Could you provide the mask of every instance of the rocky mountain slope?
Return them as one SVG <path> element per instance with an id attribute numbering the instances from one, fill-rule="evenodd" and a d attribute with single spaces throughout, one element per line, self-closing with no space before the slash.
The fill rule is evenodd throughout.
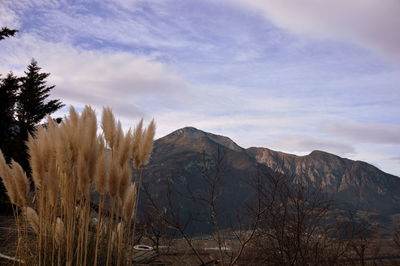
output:
<path id="1" fill-rule="evenodd" d="M 276 171 L 282 172 L 288 175 L 302 178 L 315 184 L 319 185 L 326 191 L 342 202 L 351 205 L 357 209 L 387 213 L 398 212 L 400 209 L 400 180 L 398 177 L 385 173 L 377 168 L 365 162 L 347 159 L 322 151 L 314 151 L 305 156 L 298 156 L 275 151 L 265 148 L 250 148 L 246 150 L 259 163 L 264 164 Z"/>
<path id="2" fill-rule="evenodd" d="M 144 178 L 146 187 L 154 198 L 165 202 L 166 190 L 171 189 L 181 196 L 178 200 L 174 201 L 176 209 L 181 213 L 188 213 L 194 210 L 201 211 L 204 206 L 201 200 L 197 201 L 187 195 L 204 195 L 207 191 L 207 181 L 204 177 L 205 161 L 207 162 L 210 174 L 215 168 L 215 159 L 218 153 L 223 155 L 222 166 L 224 170 L 218 182 L 218 204 L 220 212 L 228 216 L 234 216 L 235 206 L 243 205 L 251 197 L 254 192 L 251 187 L 251 183 L 254 177 L 262 171 L 274 171 L 283 173 L 294 180 L 300 178 L 320 187 L 325 191 L 343 207 L 377 213 L 384 215 L 400 212 L 400 179 L 395 176 L 388 174 L 365 162 L 349 160 L 323 151 L 314 151 L 305 156 L 298 156 L 275 151 L 265 148 L 253 148 L 244 149 L 227 137 L 209 133 L 190 127 L 185 127 L 155 141 L 152 157 L 150 163 L 146 168 Z"/>

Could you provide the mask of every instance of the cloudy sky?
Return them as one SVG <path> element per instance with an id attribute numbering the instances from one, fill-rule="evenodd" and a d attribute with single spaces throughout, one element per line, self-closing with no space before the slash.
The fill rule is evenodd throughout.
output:
<path id="1" fill-rule="evenodd" d="M 1 0 L 0 5 L 0 25 L 19 29 L 17 36 L 0 42 L 0 73 L 5 74 L 11 70 L 19 75 L 34 57 L 45 72 L 50 72 L 49 83 L 56 85 L 52 96 L 60 99 L 68 106 L 73 105 L 80 108 L 89 103 L 100 112 L 102 106 L 110 106 L 126 127 L 132 126 L 142 117 L 147 121 L 154 117 L 158 126 L 158 138 L 184 126 L 193 126 L 203 130 L 228 136 L 243 147 L 260 146 L 302 155 L 318 149 L 356 160 L 364 160 L 392 174 L 400 175 L 400 15 L 400 2 L 396 0 L 338 0 L 332 1 L 310 0 L 73 0 Z"/>

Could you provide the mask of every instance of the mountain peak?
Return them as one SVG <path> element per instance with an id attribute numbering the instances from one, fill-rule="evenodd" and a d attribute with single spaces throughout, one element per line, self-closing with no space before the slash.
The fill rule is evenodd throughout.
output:
<path id="1" fill-rule="evenodd" d="M 308 155 L 307 156 L 315 158 L 335 159 L 346 159 L 334 154 L 319 150 L 314 150 Z"/>
<path id="2" fill-rule="evenodd" d="M 176 130 L 175 131 L 171 133 L 171 135 L 182 136 L 193 137 L 197 137 L 206 135 L 206 132 L 200 130 L 194 127 L 188 126 L 180 129 Z"/>
<path id="3" fill-rule="evenodd" d="M 310 155 L 313 154 L 330 154 L 330 153 L 320 150 L 313 150 L 310 154 Z"/>
<path id="4" fill-rule="evenodd" d="M 234 141 L 227 137 L 219 135 L 214 134 L 200 130 L 194 127 L 188 126 L 183 128 L 182 128 L 175 131 L 170 134 L 170 135 L 174 136 L 185 137 L 195 139 L 205 137 L 218 144 L 235 151 L 244 151 L 242 150 L 244 149 L 237 145 Z"/>

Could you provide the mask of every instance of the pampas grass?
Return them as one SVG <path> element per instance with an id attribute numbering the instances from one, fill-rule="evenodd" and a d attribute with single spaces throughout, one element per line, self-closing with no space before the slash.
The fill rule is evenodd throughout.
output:
<path id="1" fill-rule="evenodd" d="M 134 244 L 134 233 L 138 199 L 142 177 L 142 167 L 148 163 L 155 131 L 155 124 L 153 120 L 144 130 L 142 120 L 136 125 L 135 130 L 124 133 L 120 122 L 116 120 L 110 108 L 104 108 L 101 122 L 102 134 L 97 133 L 97 122 L 94 110 L 87 105 L 79 115 L 74 108 L 70 108 L 68 115 L 59 126 L 49 117 L 46 127 L 39 127 L 33 136 L 29 136 L 27 144 L 31 167 L 34 191 L 30 192 L 30 183 L 21 166 L 14 160 L 9 166 L 0 152 L 0 174 L 11 202 L 15 206 L 16 215 L 19 234 L 17 257 L 30 265 L 131 265 L 133 257 L 131 251 Z M 133 168 L 138 169 L 139 176 L 132 181 Z M 33 236 L 27 231 L 34 231 Z"/>
<path id="2" fill-rule="evenodd" d="M 29 207 L 26 207 L 22 209 L 23 216 L 29 224 L 35 233 L 39 233 L 40 229 L 39 224 L 40 226 L 39 217 L 36 211 L 33 209 Z"/>
<path id="3" fill-rule="evenodd" d="M 14 180 L 17 193 L 20 200 L 20 206 L 26 206 L 27 198 L 30 187 L 30 185 L 29 181 L 22 168 L 18 163 L 13 160 L 12 161 L 11 166 L 11 170 L 14 177 Z"/>
<path id="4" fill-rule="evenodd" d="M 150 124 L 143 134 L 143 141 L 141 141 L 139 146 L 140 148 L 139 157 L 140 155 L 140 163 L 141 165 L 145 165 L 148 163 L 153 144 L 153 140 L 155 135 L 155 123 L 153 119 Z"/>
<path id="5" fill-rule="evenodd" d="M 20 202 L 15 181 L 12 175 L 10 167 L 6 164 L 6 162 L 3 154 L 0 150 L 0 175 L 2 179 L 5 189 L 6 187 L 6 192 L 12 204 L 16 205 L 17 206 L 23 207 L 20 203 Z"/>

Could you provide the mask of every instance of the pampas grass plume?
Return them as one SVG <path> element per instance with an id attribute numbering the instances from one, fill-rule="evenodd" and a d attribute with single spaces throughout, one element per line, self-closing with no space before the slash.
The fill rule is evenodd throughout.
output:
<path id="1" fill-rule="evenodd" d="M 111 148 L 114 146 L 115 134 L 116 134 L 115 129 L 115 119 L 111 109 L 107 107 L 103 108 L 102 119 L 102 128 L 104 136 L 104 137 L 109 148 Z"/>
<path id="2" fill-rule="evenodd" d="M 115 129 L 115 136 L 113 146 L 111 148 L 114 150 L 116 150 L 120 148 L 122 144 L 123 138 L 123 132 L 122 125 L 120 121 L 118 121 L 116 126 Z"/>
<path id="3" fill-rule="evenodd" d="M 117 225 L 116 231 L 119 239 L 121 240 L 123 237 L 124 231 L 124 227 L 122 222 L 119 222 Z"/>
<path id="4" fill-rule="evenodd" d="M 133 160 L 134 166 L 137 170 L 139 168 L 140 162 L 140 146 L 142 141 L 143 135 L 143 119 L 141 119 L 137 126 L 135 128 L 132 139 L 132 143 L 131 152 Z"/>
<path id="5" fill-rule="evenodd" d="M 47 130 L 52 131 L 50 130 L 54 130 L 54 128 L 58 127 L 57 123 L 49 116 L 47 116 Z"/>
<path id="6" fill-rule="evenodd" d="M 33 209 L 29 207 L 27 207 L 23 209 L 23 213 L 30 225 L 33 230 L 37 233 L 39 233 L 40 225 L 39 221 L 39 217 L 36 211 Z"/>
<path id="7" fill-rule="evenodd" d="M 108 185 L 109 193 L 112 197 L 114 197 L 116 196 L 119 189 L 121 168 L 113 160 L 110 168 L 110 172 Z"/>
<path id="8" fill-rule="evenodd" d="M 13 177 L 12 176 L 10 167 L 7 164 L 4 157 L 3 153 L 0 150 L 0 175 L 2 179 L 4 185 L 6 189 L 7 195 L 8 195 L 11 202 L 15 205 L 19 206 L 20 204 L 17 190 L 15 182 Z"/>
<path id="9" fill-rule="evenodd" d="M 147 129 L 145 130 L 143 140 L 141 143 L 142 144 L 140 148 L 140 162 L 142 166 L 147 164 L 149 162 L 150 156 L 152 150 L 154 137 L 155 135 L 155 130 L 156 128 L 154 120 L 152 120 L 149 125 Z"/>
<path id="10" fill-rule="evenodd" d="M 66 172 L 70 167 L 72 159 L 72 155 L 71 150 L 68 146 L 70 145 L 69 139 L 66 134 L 65 126 L 65 122 L 61 125 L 60 130 L 59 130 L 54 134 L 55 142 L 54 140 L 55 146 L 55 157 L 56 163 L 60 170 Z"/>
<path id="11" fill-rule="evenodd" d="M 49 171 L 47 175 L 47 181 L 46 179 L 48 196 L 50 206 L 53 207 L 56 205 L 58 197 L 59 185 L 59 176 L 57 172 L 57 168 L 56 164 L 54 161 L 50 162 Z"/>
<path id="12" fill-rule="evenodd" d="M 28 193 L 30 189 L 30 184 L 28 179 L 24 171 L 20 165 L 21 164 L 19 164 L 13 160 L 12 159 L 11 167 L 13 174 L 16 186 L 16 188 L 18 195 L 20 199 L 20 202 L 22 206 L 26 206 L 27 198 Z"/>
<path id="13" fill-rule="evenodd" d="M 57 217 L 55 225 L 55 240 L 57 245 L 59 246 L 62 242 L 64 238 L 64 230 L 65 232 L 64 226 L 65 228 L 63 221 L 62 222 L 61 218 Z"/>
<path id="14" fill-rule="evenodd" d="M 90 180 L 89 179 L 89 175 L 87 163 L 83 157 L 83 154 L 80 153 L 78 157 L 77 165 L 78 175 L 78 187 L 81 193 L 85 194 L 86 195 L 89 191 L 90 183 L 89 185 Z"/>
<path id="15" fill-rule="evenodd" d="M 71 122 L 73 126 L 77 126 L 79 117 L 78 113 L 76 111 L 72 105 L 69 109 L 69 119 Z"/>
<path id="16" fill-rule="evenodd" d="M 109 163 L 110 159 L 103 146 L 102 144 L 101 146 L 97 162 L 96 168 L 95 181 L 95 185 L 97 190 L 100 194 L 104 194 L 108 191 Z M 102 139 L 99 141 L 102 142 Z"/>
<path id="17" fill-rule="evenodd" d="M 41 157 L 41 153 L 39 145 L 39 138 L 40 140 L 42 134 L 44 134 L 44 129 L 40 128 L 39 128 L 36 133 L 37 137 L 36 139 L 30 134 L 29 133 L 27 144 L 30 164 L 32 171 L 32 178 L 34 183 L 36 187 L 40 188 L 41 186 L 43 173 L 43 169 Z"/>
<path id="18" fill-rule="evenodd" d="M 136 169 L 148 163 L 155 131 L 155 124 L 152 120 L 147 129 L 143 131 L 143 119 L 138 123 L 134 131 L 123 132 L 121 122 L 117 123 L 110 108 L 103 108 L 101 126 L 104 134 L 97 136 L 97 121 L 95 111 L 87 105 L 80 116 L 72 106 L 69 110 L 69 117 L 65 117 L 59 126 L 51 117 L 47 117 L 47 126 L 38 126 L 34 134 L 28 136 L 27 146 L 35 191 L 35 201 L 28 202 L 30 183 L 21 165 L 14 161 L 9 165 L 0 151 L 0 175 L 12 203 L 20 208 L 22 216 L 37 235 L 27 237 L 27 226 L 19 226 L 19 211 L 15 212 L 17 229 L 25 242 L 17 251 L 19 257 L 33 261 L 31 265 L 53 265 L 54 263 L 70 265 L 97 265 L 101 264 L 114 265 L 124 265 L 134 241 L 135 221 L 136 210 L 141 181 L 141 171 L 137 183 L 131 183 L 132 172 L 131 158 Z M 99 201 L 95 203 L 92 191 L 94 187 L 100 194 Z M 91 224 L 92 216 L 97 216 L 97 224 Z M 90 207 L 98 203 L 98 210 Z M 112 244 L 112 238 L 119 240 Z M 115 251 L 112 245 L 116 245 Z"/>
<path id="19" fill-rule="evenodd" d="M 118 162 L 120 166 L 124 166 L 123 165 L 128 159 L 131 147 L 132 140 L 132 136 L 131 129 L 129 129 L 126 135 L 121 137 L 121 139 L 118 148 Z"/>
<path id="20" fill-rule="evenodd" d="M 132 184 L 132 182 L 129 187 L 127 193 L 126 191 L 126 196 L 123 203 L 123 214 L 124 218 L 128 221 L 132 218 L 136 200 L 136 192 L 137 194 L 136 184 Z"/>
<path id="21" fill-rule="evenodd" d="M 124 199 L 125 199 L 127 191 L 128 191 L 131 178 L 131 169 L 128 163 L 125 163 L 125 164 L 122 168 L 119 186 L 119 197 L 122 203 Z"/>

